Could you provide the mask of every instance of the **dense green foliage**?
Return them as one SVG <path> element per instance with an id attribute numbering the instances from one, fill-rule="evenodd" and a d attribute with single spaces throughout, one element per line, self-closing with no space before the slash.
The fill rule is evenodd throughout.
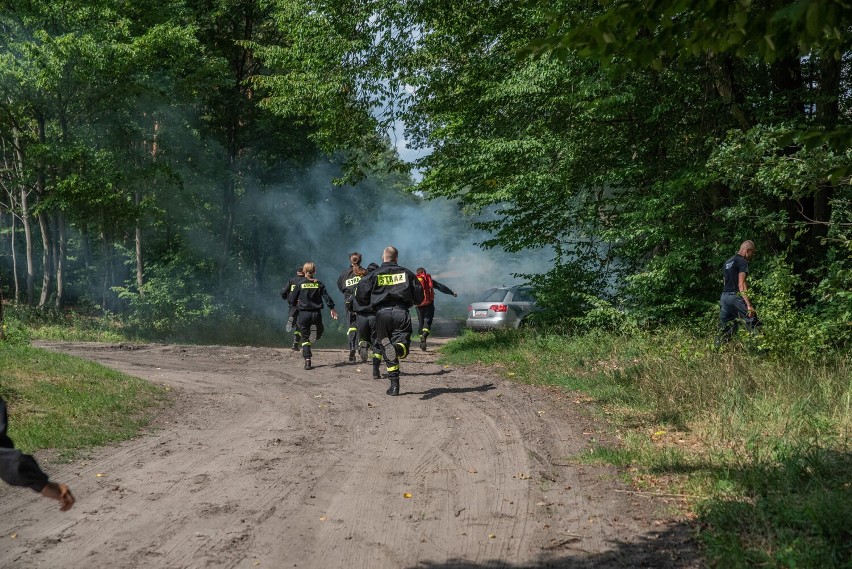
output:
<path id="1" fill-rule="evenodd" d="M 385 42 L 397 76 L 415 90 L 403 114 L 417 143 L 434 151 L 420 161 L 426 175 L 420 186 L 430 194 L 458 198 L 470 211 L 485 214 L 480 225 L 494 233 L 488 244 L 511 248 L 550 247 L 556 251 L 556 268 L 537 279 L 544 304 L 562 316 L 605 300 L 644 323 L 703 317 L 718 299 L 721 263 L 747 238 L 759 245 L 752 282 L 785 274 L 787 308 L 807 314 L 809 324 L 821 327 L 816 348 L 852 339 L 852 261 L 852 188 L 849 177 L 850 77 L 850 11 L 843 2 L 659 2 L 655 1 L 527 3 L 470 1 L 454 2 L 393 2 L 389 18 L 398 29 L 416 31 Z"/>
<path id="2" fill-rule="evenodd" d="M 371 113 L 353 92 L 342 91 L 343 80 L 353 81 L 354 73 L 332 74 L 312 69 L 318 60 L 331 70 L 333 60 L 350 48 L 320 35 L 320 24 L 302 2 L 176 0 L 164 3 L 88 0 L 84 2 L 6 2 L 0 8 L 0 256 L 0 288 L 5 298 L 44 309 L 74 308 L 119 314 L 130 332 L 163 337 L 187 336 L 201 321 L 223 333 L 206 334 L 206 339 L 235 339 L 237 331 L 263 322 L 268 337 L 283 312 L 278 292 L 298 264 L 310 258 L 320 264 L 322 277 L 332 284 L 356 238 L 365 234 L 362 220 L 376 217 L 376 205 L 417 207 L 418 199 L 403 191 L 411 181 L 403 174 L 373 174 L 356 188 L 331 182 L 365 177 L 362 166 L 367 159 L 389 171 L 397 160 Z M 299 56 L 316 50 L 314 60 Z"/>
<path id="3" fill-rule="evenodd" d="M 704 326 L 719 294 L 720 265 L 745 238 L 755 240 L 759 249 L 751 279 L 771 306 L 794 312 L 812 329 L 811 350 L 848 344 L 852 335 L 852 188 L 850 184 L 850 11 L 843 2 L 606 2 L 461 2 L 251 0 L 174 0 L 160 4 L 89 0 L 69 6 L 59 2 L 5 4 L 0 13 L 0 122 L 4 279 L 7 296 L 42 307 L 84 302 L 130 316 L 130 325 L 164 333 L 210 318 L 262 317 L 271 311 L 267 300 L 305 253 L 336 267 L 377 209 L 441 196 L 456 201 L 487 234 L 482 244 L 516 253 L 535 248 L 553 253 L 553 262 L 529 275 L 539 288 L 544 320 L 592 324 L 587 312 L 628 319 L 641 327 L 688 318 Z M 417 162 L 423 176 L 413 197 L 399 193 L 410 183 L 385 134 L 398 120 L 405 124 L 408 144 L 429 152 Z M 361 180 L 355 188 L 331 186 Z"/>
<path id="4" fill-rule="evenodd" d="M 442 360 L 448 363 L 489 363 L 519 381 L 557 385 L 592 397 L 574 396 L 574 403 L 595 402 L 622 445 L 594 446 L 573 459 L 602 461 L 624 467 L 639 491 L 683 495 L 697 516 L 697 528 L 712 567 L 846 567 L 852 557 L 852 490 L 848 482 L 852 476 L 849 446 L 852 361 L 848 355 L 825 357 L 769 357 L 752 354 L 745 344 L 721 354 L 707 348 L 713 341 L 682 328 L 663 328 L 652 334 L 634 331 L 627 335 L 598 331 L 572 336 L 526 331 L 465 335 L 444 347 Z"/>

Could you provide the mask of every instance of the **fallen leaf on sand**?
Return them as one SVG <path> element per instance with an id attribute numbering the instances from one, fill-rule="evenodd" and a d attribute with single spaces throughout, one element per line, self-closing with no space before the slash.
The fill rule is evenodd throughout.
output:
<path id="1" fill-rule="evenodd" d="M 318 519 L 321 521 L 325 521 L 328 519 L 324 516 L 322 516 Z"/>
<path id="2" fill-rule="evenodd" d="M 496 538 L 496 535 L 494 534 L 489 534 L 488 538 L 492 539 Z"/>
<path id="3" fill-rule="evenodd" d="M 404 498 L 408 499 L 413 497 L 414 496 L 410 493 L 404 493 L 403 496 Z"/>
<path id="4" fill-rule="evenodd" d="M 18 534 L 14 533 L 10 535 L 10 538 L 13 539 L 17 539 L 17 535 Z"/>
<path id="5" fill-rule="evenodd" d="M 664 430 L 658 430 L 660 431 L 656 431 L 653 436 L 661 436 L 665 434 L 667 432 Z"/>
<path id="6" fill-rule="evenodd" d="M 106 475 L 103 473 L 98 473 L 97 472 L 96 477 L 101 478 L 99 477 L 103 477 Z"/>
<path id="7" fill-rule="evenodd" d="M 469 469 L 468 472 L 472 474 L 477 473 L 477 470 L 475 469 Z"/>
<path id="8" fill-rule="evenodd" d="M 519 473 L 513 477 L 522 480 L 526 480 L 530 479 L 530 476 L 526 474 L 522 473 Z"/>

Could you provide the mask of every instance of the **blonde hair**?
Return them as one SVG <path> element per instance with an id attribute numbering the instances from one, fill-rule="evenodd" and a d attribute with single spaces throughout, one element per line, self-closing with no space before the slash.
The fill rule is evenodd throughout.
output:
<path id="1" fill-rule="evenodd" d="M 306 262 L 303 266 L 303 271 L 305 276 L 309 278 L 313 277 L 316 271 L 316 267 L 315 263 L 311 262 Z"/>

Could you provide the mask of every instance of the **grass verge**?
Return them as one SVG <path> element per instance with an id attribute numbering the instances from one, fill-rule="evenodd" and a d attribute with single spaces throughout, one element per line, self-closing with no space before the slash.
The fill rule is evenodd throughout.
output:
<path id="1" fill-rule="evenodd" d="M 720 352 L 708 349 L 712 341 L 681 330 L 664 330 L 653 334 L 635 333 L 628 336 L 599 332 L 570 337 L 526 331 L 466 334 L 444 347 L 442 360 L 455 364 L 489 364 L 499 366 L 519 381 L 556 385 L 591 397 L 621 443 L 618 447 L 593 448 L 572 460 L 610 463 L 625 468 L 637 490 L 685 496 L 712 567 L 852 567 L 852 456 L 849 443 L 852 424 L 852 359 L 847 353 L 810 361 L 753 354 L 733 343 Z"/>
<path id="2" fill-rule="evenodd" d="M 152 411 L 166 402 L 166 392 L 161 388 L 145 381 L 85 360 L 28 346 L 0 343 L 0 394 L 8 402 L 10 417 L 10 436 L 20 448 L 28 452 L 46 448 L 58 449 L 60 456 L 69 457 L 81 449 L 131 438 L 149 421 Z"/>

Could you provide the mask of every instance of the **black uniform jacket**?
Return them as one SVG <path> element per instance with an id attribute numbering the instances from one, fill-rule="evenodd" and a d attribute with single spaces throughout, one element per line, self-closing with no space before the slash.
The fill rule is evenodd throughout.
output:
<path id="1" fill-rule="evenodd" d="M 301 280 L 305 277 L 301 275 L 297 275 L 289 280 L 281 291 L 281 296 L 284 300 L 289 302 L 289 297 L 290 293 L 294 290 L 297 284 Z"/>
<path id="2" fill-rule="evenodd" d="M 300 311 L 305 310 L 321 310 L 323 307 L 323 299 L 330 309 L 333 309 L 335 305 L 322 282 L 318 280 L 313 280 L 303 277 L 296 284 L 294 289 L 289 294 L 288 301 L 291 305 L 296 306 Z"/>
<path id="3" fill-rule="evenodd" d="M 376 311 L 382 308 L 396 306 L 408 309 L 412 306 L 417 305 L 423 300 L 423 289 L 415 274 L 408 269 L 393 262 L 384 262 L 378 269 L 364 276 L 358 284 L 356 291 L 356 300 L 358 304 L 364 306 L 369 305 Z"/>
<path id="4" fill-rule="evenodd" d="M 27 487 L 40 492 L 48 482 L 48 476 L 42 471 L 33 457 L 22 453 L 14 448 L 13 442 L 7 435 L 7 415 L 5 401 L 0 398 L 0 478 L 10 485 Z"/>
<path id="5" fill-rule="evenodd" d="M 342 273 L 338 279 L 337 284 L 338 288 L 343 295 L 345 304 L 349 305 L 351 302 L 358 284 L 362 277 L 355 274 L 354 268 L 352 267 Z"/>
<path id="6" fill-rule="evenodd" d="M 357 286 L 357 282 L 354 288 L 353 286 L 352 297 L 351 310 L 357 314 L 364 316 L 369 316 L 375 314 L 375 309 L 370 305 L 368 297 L 366 304 L 361 304 L 356 297 Z M 359 278 L 359 282 L 364 278 L 377 269 L 378 267 L 373 264 L 370 265 L 374 268 L 368 270 L 367 274 Z"/>

